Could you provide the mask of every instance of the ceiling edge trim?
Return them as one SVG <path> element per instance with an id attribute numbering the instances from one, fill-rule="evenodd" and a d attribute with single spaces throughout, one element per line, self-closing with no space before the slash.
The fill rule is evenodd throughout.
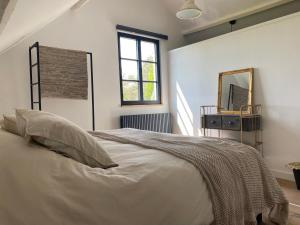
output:
<path id="1" fill-rule="evenodd" d="M 194 46 L 195 45 L 199 44 L 205 41 L 209 41 L 220 38 L 227 37 L 232 35 L 236 35 L 240 33 L 249 31 L 257 29 L 263 27 L 273 24 L 279 23 L 293 18 L 300 17 L 300 12 L 298 12 L 291 14 L 287 15 L 277 18 L 267 21 L 257 24 L 247 27 L 237 30 L 233 32 L 228 32 L 224 34 L 215 36 L 207 39 L 192 42 L 175 49 L 169 50 L 169 53 L 181 50 L 182 49 Z"/>
<path id="2" fill-rule="evenodd" d="M 9 19 L 13 12 L 17 3 L 17 0 L 10 0 L 8 3 L 8 4 L 5 9 L 4 13 L 0 22 L 0 36 L 1 34 L 5 28 L 9 20 Z"/>
<path id="3" fill-rule="evenodd" d="M 7 47 L 2 49 L 2 51 L 0 48 L 0 56 L 2 55 L 11 49 L 17 46 L 22 42 L 36 33 L 40 31 L 49 25 L 57 19 L 59 18 L 72 8 L 78 1 L 78 0 L 76 2 L 71 4 L 63 9 L 61 12 L 50 18 L 49 18 L 47 22 L 41 24 L 35 29 L 29 33 L 25 35 L 24 35 L 13 43 Z M 18 0 L 13 0 L 16 1 Z"/>
<path id="4" fill-rule="evenodd" d="M 249 16 L 249 15 L 264 11 L 280 5 L 286 4 L 286 3 L 294 1 L 295 0 L 274 0 L 273 2 L 265 4 L 261 4 L 257 6 L 250 8 L 247 9 L 221 18 L 212 22 L 205 26 L 199 26 L 194 28 L 183 30 L 182 33 L 183 35 L 187 35 L 193 33 L 210 28 L 216 26 L 217 26 L 230 21 L 239 19 L 243 17 Z"/>
<path id="5" fill-rule="evenodd" d="M 90 1 L 91 0 L 80 0 L 72 6 L 71 9 L 72 10 L 76 11 L 80 9 Z"/>

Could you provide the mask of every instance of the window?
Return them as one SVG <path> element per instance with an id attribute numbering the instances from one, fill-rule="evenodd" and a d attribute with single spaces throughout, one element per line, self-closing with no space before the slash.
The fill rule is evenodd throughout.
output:
<path id="1" fill-rule="evenodd" d="M 161 104 L 161 95 L 160 72 L 159 40 L 123 33 L 118 33 L 119 47 L 120 82 L 121 92 L 121 105 L 134 105 L 157 104 Z"/>

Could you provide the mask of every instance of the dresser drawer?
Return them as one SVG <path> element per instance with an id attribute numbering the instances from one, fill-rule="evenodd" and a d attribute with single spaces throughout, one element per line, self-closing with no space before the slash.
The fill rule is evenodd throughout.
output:
<path id="1" fill-rule="evenodd" d="M 261 117 L 260 115 L 256 115 L 254 116 L 248 117 L 244 117 L 243 120 L 243 131 L 253 131 L 261 129 Z"/>
<path id="2" fill-rule="evenodd" d="M 221 129 L 222 125 L 221 124 L 221 116 L 215 115 L 205 115 L 204 118 L 204 124 L 203 128 L 214 129 Z"/>
<path id="3" fill-rule="evenodd" d="M 222 129 L 227 130 L 234 130 L 239 131 L 241 128 L 240 117 L 238 116 L 233 116 L 225 115 L 227 116 L 222 116 Z"/>

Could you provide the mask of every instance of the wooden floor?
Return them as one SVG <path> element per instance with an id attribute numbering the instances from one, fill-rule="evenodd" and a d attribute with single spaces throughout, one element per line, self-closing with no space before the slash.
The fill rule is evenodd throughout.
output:
<path id="1" fill-rule="evenodd" d="M 290 210 L 289 221 L 289 225 L 300 225 L 300 191 L 298 190 L 297 189 L 295 183 L 289 181 L 278 179 L 278 181 L 287 197 L 290 203 Z"/>

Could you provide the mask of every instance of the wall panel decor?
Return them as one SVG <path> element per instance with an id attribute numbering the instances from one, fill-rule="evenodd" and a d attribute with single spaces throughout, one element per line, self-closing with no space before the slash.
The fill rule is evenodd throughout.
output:
<path id="1" fill-rule="evenodd" d="M 61 98 L 78 99 L 88 99 L 88 82 L 87 59 L 86 52 L 62 49 L 50 47 L 40 46 L 40 53 L 41 87 L 41 97 Z"/>
<path id="2" fill-rule="evenodd" d="M 31 109 L 35 109 L 42 110 L 42 97 L 54 98 L 81 99 L 88 100 L 88 89 L 89 72 L 90 74 L 90 83 L 92 114 L 92 127 L 95 131 L 95 115 L 94 92 L 93 58 L 93 54 L 89 52 L 73 50 L 68 50 L 50 47 L 40 46 L 38 41 L 29 47 L 29 58 L 30 80 Z M 89 65 L 89 71 L 87 68 Z"/>

